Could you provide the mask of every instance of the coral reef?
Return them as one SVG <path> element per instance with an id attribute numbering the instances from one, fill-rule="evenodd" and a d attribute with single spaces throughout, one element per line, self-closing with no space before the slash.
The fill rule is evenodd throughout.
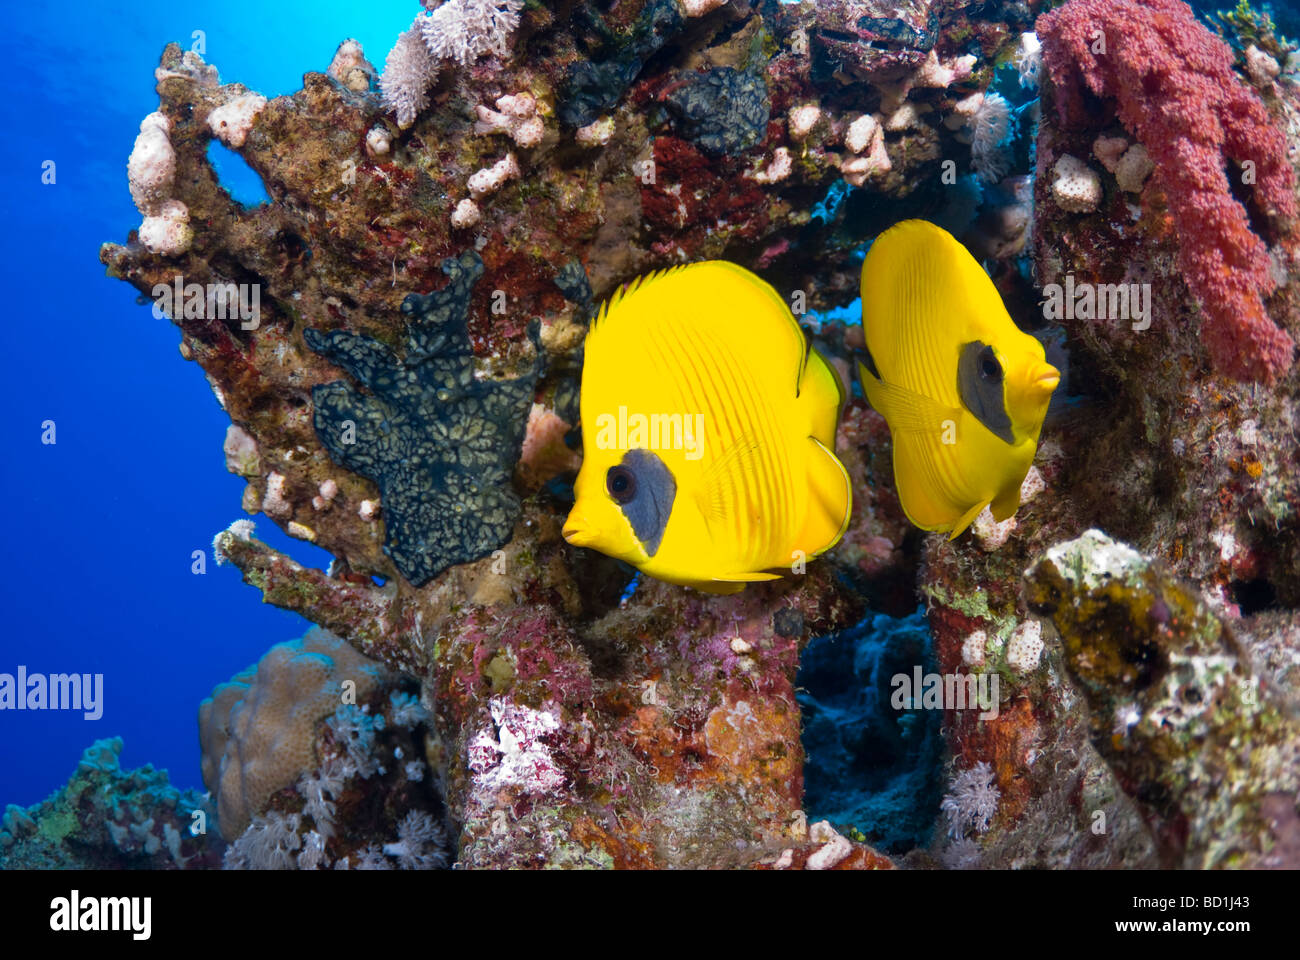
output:
<path id="1" fill-rule="evenodd" d="M 149 294 L 159 282 L 258 284 L 262 311 L 256 324 L 172 311 L 186 357 L 199 363 L 232 422 L 226 461 L 248 484 L 243 506 L 335 555 L 329 571 L 307 569 L 258 540 L 245 520 L 217 536 L 214 548 L 271 602 L 302 613 L 388 666 L 418 678 L 431 711 L 427 785 L 441 784 L 463 866 L 620 865 L 723 866 L 812 857 L 802 819 L 800 717 L 793 688 L 799 650 L 811 637 L 859 623 L 872 596 L 913 608 L 903 558 L 916 550 L 891 490 L 855 498 L 854 523 L 837 552 L 796 577 L 720 601 L 630 576 L 611 560 L 571 549 L 558 537 L 575 460 L 563 436 L 576 421 L 581 338 L 595 302 L 642 271 L 716 255 L 770 269 L 779 289 L 800 289 L 813 309 L 839 302 L 851 285 L 840 265 L 893 214 L 838 204 L 819 222 L 808 211 L 854 162 L 876 198 L 935 205 L 942 144 L 966 148 L 942 120 L 989 81 L 991 62 L 1013 49 L 1028 20 L 969 22 L 960 11 L 909 12 L 907 22 L 866 4 L 681 4 L 664 0 L 564 11 L 529 5 L 482 50 L 429 44 L 429 21 L 474 6 L 458 0 L 421 15 L 396 46 L 380 81 L 354 40 L 341 45 L 327 73 L 307 73 L 301 92 L 217 114 L 239 119 L 231 144 L 264 180 L 271 202 L 243 209 L 223 191 L 204 155 L 216 111 L 257 103 L 193 54 L 167 47 L 157 74 L 160 112 L 172 126 L 175 197 L 189 209 L 192 245 L 171 255 L 148 250 L 137 234 L 100 252 L 110 272 Z M 285 786 L 247 808 L 252 837 L 230 857 L 233 863 L 398 864 L 385 845 L 420 846 L 391 819 L 361 828 L 364 843 L 344 850 L 313 813 L 344 806 L 319 765 L 301 793 Z M 846 466 L 863 486 L 884 461 L 870 448 L 887 434 L 859 400 L 847 411 L 840 441 Z M 315 724 L 314 762 L 350 755 L 323 718 Z M 413 761 L 409 756 L 364 782 L 375 793 Z M 815 861 L 887 863 L 862 852 L 838 861 L 839 845 Z M 959 46 L 943 37 L 960 28 L 972 39 Z M 849 127 L 870 116 L 870 137 Z"/>
<path id="2" fill-rule="evenodd" d="M 1276 133 L 1300 136 L 1297 86 L 1247 47 L 1279 57 L 1266 31 L 1253 33 L 1237 65 L 1170 6 L 1158 24 L 1134 2 L 1072 0 L 1028 34 L 1032 4 L 982 5 L 978 16 L 953 4 L 632 2 L 600 6 L 521 5 L 481 49 L 428 38 L 427 21 L 487 8 L 458 0 L 421 15 L 395 47 L 381 81 L 353 40 L 295 93 L 262 103 L 194 55 L 169 45 L 156 74 L 160 104 L 130 183 L 149 202 L 183 204 L 189 236 L 160 244 L 144 229 L 100 250 L 108 271 L 150 296 L 158 284 L 252 284 L 262 291 L 257 322 L 174 308 L 184 358 L 198 362 L 231 421 L 225 461 L 248 484 L 242 506 L 334 556 L 328 570 L 310 569 L 258 539 L 248 519 L 218 534 L 213 548 L 271 603 L 302 614 L 390 671 L 351 703 L 323 703 L 295 732 L 297 763 L 241 806 L 225 859 L 230 867 L 753 867 L 768 869 L 912 866 L 1123 867 L 1268 864 L 1267 841 L 1295 815 L 1282 796 L 1281 703 L 1295 692 L 1299 569 L 1296 375 L 1282 341 L 1299 324 L 1288 156 Z M 651 581 L 559 537 L 576 465 L 581 342 L 595 304 L 641 272 L 717 256 L 762 271 L 844 369 L 863 337 L 841 308 L 856 297 L 862 243 L 908 215 L 954 222 L 990 264 L 1014 318 L 1027 329 L 1041 325 L 1038 291 L 1150 289 L 1120 318 L 1071 307 L 1057 317 L 1076 393 L 1048 423 L 1016 517 L 949 542 L 911 529 L 893 487 L 889 429 L 860 397 L 846 402 L 836 446 L 856 493 L 842 543 L 800 574 L 721 599 Z M 1113 709 L 1173 710 L 1166 686 L 1135 692 L 1127 675 L 1091 676 L 1079 655 L 1131 635 L 1098 629 L 1079 613 L 1147 609 L 1157 589 L 1179 625 L 1133 627 L 1193 675 L 1204 666 L 1224 697 L 1232 671 L 1257 661 L 1261 706 L 1236 717 L 1268 751 L 1248 756 L 1227 717 L 1183 704 L 1215 746 L 1196 762 L 1177 752 L 1183 734 L 1138 723 L 1113 740 Z M 1142 556 L 1142 581 L 1098 598 L 1045 558 L 1098 525 Z M 937 672 L 998 681 L 996 717 L 965 709 L 895 711 L 887 704 L 891 674 L 931 664 Z M 222 189 L 205 155 L 221 136 L 263 177 L 271 202 L 244 209 Z M 1076 47 L 1083 23 L 1102 14 L 1127 25 L 1104 63 Z M 1192 776 L 1214 768 L 1248 783 L 1238 820 Z M 1010 103 L 1018 77 L 1043 89 L 1037 133 Z M 1067 610 L 1033 594 L 1055 568 L 1084 606 Z M 1240 279 L 1209 276 L 1205 252 L 1224 238 Z M 840 682 L 796 696 L 801 656 L 809 676 L 838 670 Z M 1228 185 L 1223 161 L 1255 160 L 1255 184 Z M 828 783 L 860 762 L 879 766 L 859 789 Z M 1142 76 L 1165 78 L 1174 101 L 1142 99 Z M 920 598 L 930 633 L 877 618 L 911 616 Z M 1036 175 L 1002 177 L 1032 147 Z M 1170 139 L 1186 134 L 1200 159 L 1178 158 Z M 1219 376 L 1259 376 L 1258 391 Z M 1183 160 L 1215 168 L 1198 180 Z M 1203 109 L 1182 102 L 1205 87 Z"/>
<path id="3" fill-rule="evenodd" d="M 0 836 L 0 869 L 210 869 L 220 864 L 224 844 L 215 828 L 215 810 L 206 797 L 191 791 L 180 791 L 171 785 L 166 771 L 160 771 L 147 764 L 135 770 L 121 770 L 122 738 L 101 739 L 86 749 L 69 783 L 42 802 L 25 809 L 11 804 L 5 811 Z"/>

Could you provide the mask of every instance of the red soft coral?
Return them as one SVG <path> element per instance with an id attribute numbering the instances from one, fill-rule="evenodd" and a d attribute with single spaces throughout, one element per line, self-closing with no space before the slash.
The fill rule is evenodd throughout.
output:
<path id="1" fill-rule="evenodd" d="M 1274 289 L 1267 248 L 1251 230 L 1246 212 L 1233 196 L 1225 170 L 1226 160 L 1253 165 L 1255 180 L 1250 201 L 1262 217 L 1295 219 L 1294 173 L 1287 161 L 1286 143 L 1259 99 L 1234 75 L 1232 50 L 1197 21 L 1191 9 L 1179 0 L 1075 0 L 1038 18 L 1036 26 L 1063 125 L 1086 122 L 1084 90 L 1116 104 L 1120 121 L 1146 148 L 1155 163 L 1156 183 L 1166 196 L 1180 239 L 1179 265 L 1205 316 L 1201 334 L 1216 369 L 1239 379 L 1272 381 L 1292 365 L 1293 341 L 1269 319 L 1261 299 Z"/>

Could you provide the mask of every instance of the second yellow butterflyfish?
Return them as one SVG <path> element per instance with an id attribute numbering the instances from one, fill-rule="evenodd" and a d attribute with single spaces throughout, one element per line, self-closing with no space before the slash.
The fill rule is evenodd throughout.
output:
<path id="1" fill-rule="evenodd" d="M 951 234 L 926 221 L 908 220 L 881 233 L 868 252 L 861 274 L 862 318 L 868 362 L 858 365 L 866 397 L 891 427 L 895 481 L 903 510 L 915 526 L 957 537 L 987 506 L 999 522 L 1013 516 L 1019 506 L 1020 488 L 1034 458 L 1043 420 L 1061 374 L 1046 359 L 1042 343 L 1015 326 L 990 278 L 969 252 Z"/>

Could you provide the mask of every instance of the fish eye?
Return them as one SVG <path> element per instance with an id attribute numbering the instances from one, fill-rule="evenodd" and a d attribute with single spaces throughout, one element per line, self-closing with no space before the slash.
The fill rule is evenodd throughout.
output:
<path id="1" fill-rule="evenodd" d="M 625 504 L 629 502 L 636 496 L 637 486 L 635 475 L 627 467 L 619 465 L 610 468 L 607 474 L 607 489 L 610 495 L 620 504 Z"/>
<path id="2" fill-rule="evenodd" d="M 991 346 L 986 346 L 980 355 L 980 374 L 983 379 L 996 382 L 1001 380 L 1003 372 L 1000 364 L 995 355 Z"/>

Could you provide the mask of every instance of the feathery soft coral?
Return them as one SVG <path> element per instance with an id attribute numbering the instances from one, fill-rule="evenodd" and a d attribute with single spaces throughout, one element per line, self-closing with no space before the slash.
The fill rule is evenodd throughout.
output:
<path id="1" fill-rule="evenodd" d="M 420 22 L 425 16 L 420 14 L 412 26 L 401 34 L 388 56 L 380 80 L 380 85 L 386 106 L 395 111 L 400 127 L 410 127 L 418 113 L 427 105 L 427 92 L 437 74 L 439 64 L 430 54 L 423 40 Z"/>
<path id="2" fill-rule="evenodd" d="M 487 52 L 505 55 L 506 41 L 518 26 L 523 0 L 448 0 L 440 4 L 433 0 L 423 0 L 429 13 L 418 14 L 409 29 L 402 33 L 388 57 L 380 82 L 385 104 L 396 112 L 400 127 L 409 127 L 427 103 L 427 93 L 437 74 L 442 60 L 449 58 L 464 66 Z"/>
<path id="3" fill-rule="evenodd" d="M 1085 90 L 1116 104 L 1120 121 L 1146 148 L 1155 163 L 1154 179 L 1165 195 L 1180 238 L 1179 265 L 1203 310 L 1202 338 L 1217 370 L 1238 379 L 1271 381 L 1291 367 L 1293 342 L 1267 315 L 1262 300 L 1274 287 L 1267 248 L 1251 230 L 1246 212 L 1233 196 L 1224 167 L 1227 160 L 1254 164 L 1255 180 L 1250 200 L 1261 217 L 1295 219 L 1294 173 L 1287 161 L 1286 143 L 1258 98 L 1234 75 L 1232 51 L 1197 21 L 1190 7 L 1177 0 L 1073 0 L 1039 17 L 1036 26 L 1063 125 L 1086 123 Z"/>

